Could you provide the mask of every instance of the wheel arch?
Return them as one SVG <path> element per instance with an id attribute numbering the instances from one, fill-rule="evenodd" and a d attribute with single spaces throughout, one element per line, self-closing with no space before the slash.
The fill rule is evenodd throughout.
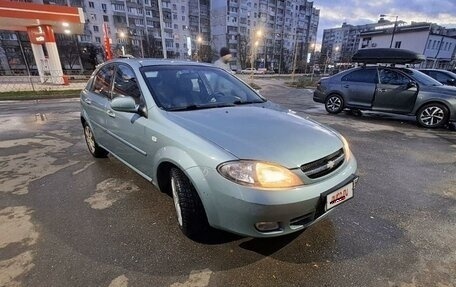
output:
<path id="1" fill-rule="evenodd" d="M 166 193 L 171 194 L 170 183 L 170 172 L 171 168 L 178 168 L 185 174 L 195 189 L 201 201 L 209 223 L 212 227 L 212 223 L 217 221 L 212 196 L 206 191 L 210 189 L 208 185 L 203 172 L 189 155 L 184 151 L 176 147 L 164 147 L 156 153 L 154 162 L 156 162 L 155 166 L 153 182 L 161 191 Z"/>

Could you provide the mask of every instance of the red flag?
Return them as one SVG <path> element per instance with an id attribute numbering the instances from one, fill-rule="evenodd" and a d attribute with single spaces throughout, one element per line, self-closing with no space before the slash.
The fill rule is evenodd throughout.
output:
<path id="1" fill-rule="evenodd" d="M 103 27 L 104 35 L 104 43 L 106 54 L 106 60 L 110 60 L 113 58 L 112 55 L 110 40 L 109 36 L 108 35 L 108 28 L 107 23 L 104 23 L 104 29 Z"/>

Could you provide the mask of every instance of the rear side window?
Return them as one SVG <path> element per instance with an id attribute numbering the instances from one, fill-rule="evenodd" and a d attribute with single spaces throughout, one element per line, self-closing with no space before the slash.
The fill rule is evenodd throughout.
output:
<path id="1" fill-rule="evenodd" d="M 136 104 L 140 104 L 141 100 L 141 95 L 140 91 L 135 74 L 131 68 L 125 65 L 119 65 L 116 70 L 116 74 L 115 77 L 112 98 L 130 96 L 135 100 Z"/>
<path id="2" fill-rule="evenodd" d="M 367 83 L 377 83 L 377 70 L 375 69 L 361 69 L 352 72 L 342 77 L 342 81 L 358 82 Z"/>
<path id="3" fill-rule="evenodd" d="M 102 68 L 99 71 L 95 77 L 93 86 L 92 87 L 92 91 L 103 96 L 110 98 L 111 94 L 111 85 L 113 77 L 114 71 L 114 65 L 110 65 Z"/>

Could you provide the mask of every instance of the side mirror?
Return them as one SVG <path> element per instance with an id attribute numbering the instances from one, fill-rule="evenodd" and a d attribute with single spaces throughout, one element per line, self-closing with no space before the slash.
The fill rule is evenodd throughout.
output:
<path id="1" fill-rule="evenodd" d="M 456 86 L 456 79 L 448 79 L 447 82 L 447 84 L 452 86 Z"/>
<path id="2" fill-rule="evenodd" d="M 416 88 L 418 87 L 417 83 L 412 81 L 408 83 L 407 84 L 407 89 Z"/>
<path id="3" fill-rule="evenodd" d="M 136 113 L 138 112 L 138 108 L 133 98 L 128 96 L 124 96 L 126 97 L 118 97 L 114 98 L 111 102 L 111 108 L 116 111 L 125 112 Z"/>

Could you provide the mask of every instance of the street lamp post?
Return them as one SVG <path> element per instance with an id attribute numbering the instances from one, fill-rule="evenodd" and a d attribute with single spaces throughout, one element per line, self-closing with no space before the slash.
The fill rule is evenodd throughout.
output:
<path id="1" fill-rule="evenodd" d="M 390 48 L 392 48 L 392 46 L 396 30 L 397 27 L 398 15 L 391 15 L 381 14 L 380 17 L 395 17 L 395 20 L 392 33 L 390 45 L 389 49 Z"/>
<path id="2" fill-rule="evenodd" d="M 257 40 L 254 43 L 254 47 L 252 47 L 251 57 L 251 77 L 253 83 L 254 73 L 254 62 L 256 58 L 256 55 L 259 44 L 259 40 L 258 39 L 262 37 L 262 30 L 260 29 L 256 31 L 255 35 Z"/>
<path id="3" fill-rule="evenodd" d="M 197 39 L 197 45 L 198 43 L 197 50 L 197 61 L 201 61 L 200 52 L 202 41 L 203 40 L 201 36 L 198 36 Z"/>
<path id="4" fill-rule="evenodd" d="M 315 62 L 315 54 L 316 44 L 316 40 L 315 38 L 315 42 L 311 44 L 312 52 L 311 56 L 312 62 L 311 60 L 312 64 L 312 70 L 311 77 L 310 81 L 312 82 L 314 74 Z"/>
<path id="5" fill-rule="evenodd" d="M 122 43 L 125 38 L 126 34 L 124 32 L 120 32 L 119 35 L 122 40 L 123 38 Z M 121 49 L 123 57 L 124 55 L 125 57 L 126 52 L 125 54 L 125 47 L 123 43 L 122 44 Z"/>

